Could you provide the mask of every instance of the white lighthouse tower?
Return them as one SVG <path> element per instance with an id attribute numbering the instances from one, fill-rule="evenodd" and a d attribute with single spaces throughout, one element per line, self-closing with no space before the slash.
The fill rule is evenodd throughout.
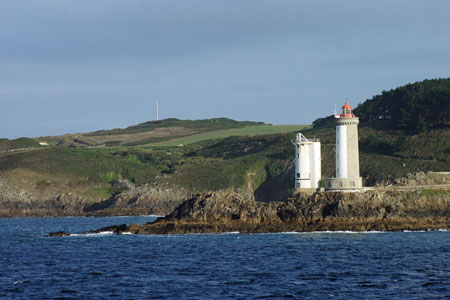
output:
<path id="1" fill-rule="evenodd" d="M 294 139 L 292 142 L 295 146 L 296 151 L 295 154 L 295 188 L 297 191 L 310 192 L 314 192 L 320 187 L 321 173 L 321 165 L 320 142 L 315 139 L 308 139 L 298 131 L 295 142 Z"/>
<path id="2" fill-rule="evenodd" d="M 359 164 L 358 131 L 357 126 L 359 122 L 359 118 L 353 115 L 351 106 L 346 101 L 342 109 L 342 114 L 336 114 L 336 174 L 335 178 L 325 179 L 324 182 L 326 190 L 360 190 L 362 187 L 362 178 L 360 177 Z"/>

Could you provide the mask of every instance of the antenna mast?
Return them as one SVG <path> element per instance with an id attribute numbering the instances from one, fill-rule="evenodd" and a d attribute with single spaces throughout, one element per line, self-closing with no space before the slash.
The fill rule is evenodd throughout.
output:
<path id="1" fill-rule="evenodd" d="M 159 105 L 157 100 L 156 103 L 156 120 L 159 121 Z"/>

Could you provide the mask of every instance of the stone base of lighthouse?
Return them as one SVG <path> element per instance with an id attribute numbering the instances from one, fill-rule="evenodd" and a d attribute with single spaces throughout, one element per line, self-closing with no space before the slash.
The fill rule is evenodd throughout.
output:
<path id="1" fill-rule="evenodd" d="M 306 195 L 311 195 L 318 191 L 320 189 L 316 188 L 297 188 L 294 190 L 294 194 L 301 193 L 308 194 Z"/>
<path id="2" fill-rule="evenodd" d="M 362 189 L 362 180 L 361 176 L 356 178 L 331 178 L 323 179 L 322 182 L 322 187 L 324 187 L 326 191 L 332 191 L 336 190 L 341 191 L 361 191 Z"/>

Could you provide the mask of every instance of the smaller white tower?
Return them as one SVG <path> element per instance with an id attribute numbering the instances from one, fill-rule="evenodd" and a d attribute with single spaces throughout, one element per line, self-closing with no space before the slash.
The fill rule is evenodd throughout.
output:
<path id="1" fill-rule="evenodd" d="M 295 189 L 302 191 L 314 191 L 320 187 L 321 173 L 321 165 L 320 142 L 315 139 L 308 139 L 299 132 L 298 131 L 295 142 L 294 139 L 292 142 L 295 146 L 296 151 L 295 154 Z"/>

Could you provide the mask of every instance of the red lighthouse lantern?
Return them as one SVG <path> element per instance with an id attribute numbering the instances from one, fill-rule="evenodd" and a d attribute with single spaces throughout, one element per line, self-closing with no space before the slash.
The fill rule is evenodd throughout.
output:
<path id="1" fill-rule="evenodd" d="M 342 105 L 342 114 L 339 116 L 342 118 L 351 118 L 353 117 L 352 110 L 351 106 L 349 105 L 347 101 L 346 101 L 344 105 L 343 107 Z"/>

